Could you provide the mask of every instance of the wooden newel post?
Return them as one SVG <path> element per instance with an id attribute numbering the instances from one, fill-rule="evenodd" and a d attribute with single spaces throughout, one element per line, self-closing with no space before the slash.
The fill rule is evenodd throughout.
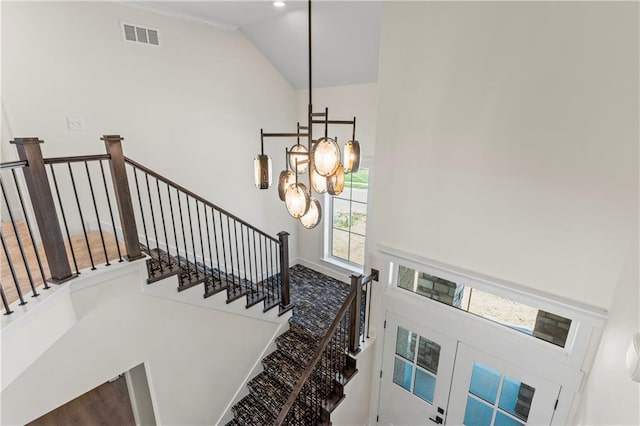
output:
<path id="1" fill-rule="evenodd" d="M 360 350 L 361 321 L 362 297 L 362 275 L 351 275 L 351 292 L 355 292 L 355 297 L 350 308 L 350 318 L 349 341 L 349 351 L 352 353 L 358 353 Z"/>
<path id="2" fill-rule="evenodd" d="M 285 309 L 290 306 L 290 294 L 289 271 L 289 258 L 288 241 L 289 233 L 283 231 L 278 234 L 280 245 L 279 243 L 280 257 L 281 288 L 281 308 Z"/>
<path id="3" fill-rule="evenodd" d="M 9 143 L 16 144 L 17 152 L 20 160 L 27 162 L 27 166 L 23 168 L 25 180 L 39 232 L 51 276 L 47 281 L 57 284 L 70 280 L 76 276 L 71 271 L 62 233 L 58 219 L 40 145 L 43 141 L 36 138 L 17 138 Z"/>
<path id="4" fill-rule="evenodd" d="M 105 135 L 101 138 L 105 143 L 106 150 L 110 157 L 110 168 L 119 215 L 122 228 L 123 238 L 127 253 L 125 257 L 128 261 L 136 260 L 145 256 L 141 253 L 130 190 L 126 172 L 125 162 L 121 143 L 123 139 L 120 135 Z"/>

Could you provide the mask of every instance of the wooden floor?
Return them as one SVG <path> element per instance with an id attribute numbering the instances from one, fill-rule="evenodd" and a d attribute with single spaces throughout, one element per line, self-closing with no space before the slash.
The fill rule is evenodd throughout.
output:
<path id="1" fill-rule="evenodd" d="M 63 425 L 76 426 L 136 426 L 124 376 L 112 382 L 108 382 L 88 392 L 28 424 L 35 426 L 59 426 Z"/>
<path id="2" fill-rule="evenodd" d="M 24 295 L 31 290 L 28 271 L 31 275 L 35 288 L 43 284 L 43 274 L 38 265 L 35 251 L 25 221 L 16 222 L 17 233 L 24 249 L 26 261 L 29 266 L 27 270 L 21 253 L 16 234 L 11 222 L 3 222 L 1 227 L 8 249 L 8 255 L 12 262 L 19 286 Z M 105 255 L 99 231 L 92 231 L 87 234 L 89 250 L 87 248 L 87 243 L 83 234 L 71 236 L 71 245 L 75 254 L 78 269 L 91 268 L 92 260 L 94 265 L 105 265 Z M 13 276 L 4 250 L 0 246 L 0 283 L 10 304 L 18 299 L 18 294 Z M 108 260 L 117 262 L 119 258 L 115 239 L 113 235 L 103 231 Z M 42 246 L 37 244 L 38 253 L 41 260 L 45 279 L 50 277 L 47 261 Z M 68 240 L 65 245 L 72 272 L 76 272 Z M 119 241 L 122 254 L 125 255 L 123 242 Z M 28 302 L 30 297 L 26 296 L 24 301 Z"/>

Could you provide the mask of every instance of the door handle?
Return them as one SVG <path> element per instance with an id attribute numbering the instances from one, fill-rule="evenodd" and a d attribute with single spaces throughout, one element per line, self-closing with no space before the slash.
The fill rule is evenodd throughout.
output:
<path id="1" fill-rule="evenodd" d="M 435 419 L 432 417 L 429 418 L 431 421 L 437 424 L 442 424 L 443 422 L 443 421 L 442 417 L 438 415 L 437 417 L 436 415 Z"/>

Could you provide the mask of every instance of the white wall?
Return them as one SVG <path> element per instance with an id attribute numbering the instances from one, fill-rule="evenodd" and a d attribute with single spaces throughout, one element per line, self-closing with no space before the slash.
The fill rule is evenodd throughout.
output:
<path id="1" fill-rule="evenodd" d="M 272 340 L 279 327 L 277 323 L 252 319 L 143 294 L 140 286 L 146 286 L 144 267 L 138 271 L 134 265 L 119 276 L 78 290 L 72 280 L 72 301 L 78 322 L 21 375 L 1 393 L 1 424 L 6 425 L 25 424 L 123 372 L 144 362 L 151 391 L 157 423 L 169 425 L 214 424 L 264 349 Z"/>
<path id="2" fill-rule="evenodd" d="M 633 334 L 640 331 L 640 315 L 639 310 L 640 292 L 638 284 L 638 250 L 636 246 L 629 254 L 611 305 L 608 323 L 604 333 L 601 346 L 586 384 L 578 414 L 578 423 L 586 425 L 640 425 L 640 384 L 632 381 L 629 376 L 625 364 L 625 357 Z"/>
<path id="3" fill-rule="evenodd" d="M 294 121 L 296 116 L 295 91 L 242 33 L 184 21 L 114 2 L 2 2 L 2 99 L 15 137 L 37 136 L 45 140 L 43 147 L 45 156 L 55 156 L 104 153 L 104 145 L 99 139 L 100 135 L 118 133 L 125 137 L 124 150 L 126 155 L 141 162 L 272 234 L 287 229 L 295 240 L 296 228 L 295 221 L 282 212 L 274 190 L 258 192 L 253 185 L 253 158 L 259 151 L 259 128 L 282 128 Z M 161 44 L 160 48 L 123 41 L 120 29 L 120 20 L 159 29 Z M 86 131 L 68 131 L 66 116 L 84 117 Z M 281 169 L 281 156 L 274 157 L 274 168 Z"/>
<path id="4" fill-rule="evenodd" d="M 623 357 L 632 332 L 638 330 L 638 195 L 639 85 L 638 3 L 485 2 L 388 2 L 384 6 L 379 83 L 375 180 L 369 215 L 368 260 L 373 267 L 385 269 L 376 247 L 381 244 L 611 311 L 611 317 L 577 420 L 584 424 L 638 424 L 638 388 L 623 374 Z"/>
<path id="5" fill-rule="evenodd" d="M 377 100 L 378 88 L 376 83 L 313 89 L 313 99 L 314 111 L 324 111 L 325 107 L 329 108 L 329 119 L 349 120 L 356 116 L 356 139 L 361 143 L 361 156 L 373 162 L 376 140 L 376 134 Z M 308 230 L 299 225 L 298 236 L 298 255 L 303 263 L 310 265 L 321 271 L 343 279 L 348 278 L 351 272 L 323 261 L 323 232 L 325 221 L 332 221 L 323 205 L 323 220 L 314 230 Z M 297 95 L 297 104 L 298 120 L 303 126 L 307 122 L 308 100 L 308 90 L 298 90 Z M 344 143 L 351 139 L 352 133 L 352 126 L 334 125 L 330 127 L 330 137 L 338 136 L 339 146 L 343 149 Z M 314 135 L 323 134 L 322 126 L 316 125 Z M 306 186 L 308 177 L 305 173 L 303 180 Z M 324 202 L 322 195 L 319 201 Z"/>
<path id="6" fill-rule="evenodd" d="M 454 3 L 404 2 L 385 3 L 381 52 L 373 218 L 372 248 L 378 242 L 412 253 L 607 309 L 629 248 L 638 235 L 630 232 L 638 220 L 638 3 Z"/>

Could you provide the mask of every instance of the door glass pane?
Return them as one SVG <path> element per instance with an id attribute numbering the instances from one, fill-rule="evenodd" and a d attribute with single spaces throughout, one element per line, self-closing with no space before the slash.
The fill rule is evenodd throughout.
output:
<path id="1" fill-rule="evenodd" d="M 468 396 L 464 419 L 464 425 L 469 426 L 490 426 L 493 413 L 493 408 L 478 400 L 470 396 Z"/>
<path id="2" fill-rule="evenodd" d="M 435 388 L 436 378 L 430 374 L 417 369 L 416 372 L 414 387 L 414 394 L 428 402 L 433 404 L 433 400 L 434 392 Z"/>
<path id="3" fill-rule="evenodd" d="M 411 331 L 405 329 L 399 326 L 397 330 L 396 347 L 396 354 L 397 354 L 411 361 L 415 360 L 414 359 L 417 334 Z"/>
<path id="4" fill-rule="evenodd" d="M 525 421 L 527 421 L 531 404 L 535 391 L 533 387 L 505 375 L 505 377 L 499 402 L 499 407 L 504 410 Z"/>
<path id="5" fill-rule="evenodd" d="M 500 373 L 474 361 L 469 392 L 495 405 L 501 374 Z"/>
<path id="6" fill-rule="evenodd" d="M 439 358 L 441 346 L 438 344 L 430 340 L 420 336 L 418 348 L 417 364 L 425 369 L 430 371 L 435 374 L 437 374 Z"/>
<path id="7" fill-rule="evenodd" d="M 498 410 L 494 424 L 496 426 L 523 426 L 523 423 L 520 422 L 510 417 L 499 411 Z"/>
<path id="8" fill-rule="evenodd" d="M 408 363 L 397 357 L 395 357 L 393 377 L 393 382 L 404 388 L 409 391 L 411 390 L 411 384 L 413 368 L 413 365 Z"/>

